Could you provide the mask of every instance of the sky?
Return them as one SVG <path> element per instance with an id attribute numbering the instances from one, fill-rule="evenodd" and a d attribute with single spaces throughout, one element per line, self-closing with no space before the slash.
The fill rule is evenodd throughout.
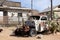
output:
<path id="1" fill-rule="evenodd" d="M 39 11 L 42 11 L 47 8 L 50 7 L 50 0 L 33 0 L 33 9 L 35 9 Z M 32 8 L 31 7 L 31 0 L 13 0 L 11 1 L 21 2 L 22 7 Z M 53 6 L 59 5 L 60 4 L 60 0 L 53 0 Z"/>

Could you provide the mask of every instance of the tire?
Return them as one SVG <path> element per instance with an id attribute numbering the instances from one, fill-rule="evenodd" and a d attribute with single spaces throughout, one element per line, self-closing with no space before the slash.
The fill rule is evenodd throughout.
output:
<path id="1" fill-rule="evenodd" d="M 32 37 L 36 36 L 37 33 L 35 29 L 31 29 L 30 32 L 30 36 Z"/>

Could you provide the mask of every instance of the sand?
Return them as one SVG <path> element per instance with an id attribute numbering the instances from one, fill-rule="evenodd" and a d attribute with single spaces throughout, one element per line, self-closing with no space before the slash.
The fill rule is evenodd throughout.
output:
<path id="1" fill-rule="evenodd" d="M 1 28 L 4 30 L 0 33 L 0 40 L 60 40 L 60 33 L 54 34 L 56 35 L 51 34 L 49 35 L 42 35 L 41 39 L 37 39 L 37 37 L 20 37 L 14 36 L 10 36 L 11 33 L 12 35 L 12 33 L 15 29 L 15 27 L 5 27 Z"/>

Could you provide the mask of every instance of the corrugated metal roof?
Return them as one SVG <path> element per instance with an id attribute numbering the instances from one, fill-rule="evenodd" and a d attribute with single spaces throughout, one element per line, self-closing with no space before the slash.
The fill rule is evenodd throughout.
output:
<path id="1" fill-rule="evenodd" d="M 16 7 L 9 7 L 5 6 L 5 7 L 0 6 L 0 8 L 5 9 L 3 8 L 8 9 L 12 9 L 23 10 L 32 10 L 30 8 L 26 8 Z"/>
<path id="2" fill-rule="evenodd" d="M 7 8 L 16 9 L 23 9 L 32 10 L 30 8 L 26 8 L 16 7 L 9 7 Z"/>
<path id="3" fill-rule="evenodd" d="M 47 12 L 51 11 L 51 7 L 47 7 L 49 8 L 44 9 L 41 13 L 43 12 Z M 54 5 L 53 9 L 59 6 L 59 5 L 55 6 Z M 58 10 L 53 10 L 56 11 Z"/>

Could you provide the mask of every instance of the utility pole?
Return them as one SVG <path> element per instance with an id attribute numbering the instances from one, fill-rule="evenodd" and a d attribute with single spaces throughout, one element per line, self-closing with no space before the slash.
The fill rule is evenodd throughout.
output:
<path id="1" fill-rule="evenodd" d="M 54 1 L 50 0 L 51 2 L 51 20 L 53 20 L 53 2 Z"/>
<path id="2" fill-rule="evenodd" d="M 31 9 L 31 15 L 33 15 L 33 0 L 31 0 L 31 7 L 32 11 Z"/>
<path id="3" fill-rule="evenodd" d="M 33 9 L 33 0 L 31 0 L 31 9 Z"/>

